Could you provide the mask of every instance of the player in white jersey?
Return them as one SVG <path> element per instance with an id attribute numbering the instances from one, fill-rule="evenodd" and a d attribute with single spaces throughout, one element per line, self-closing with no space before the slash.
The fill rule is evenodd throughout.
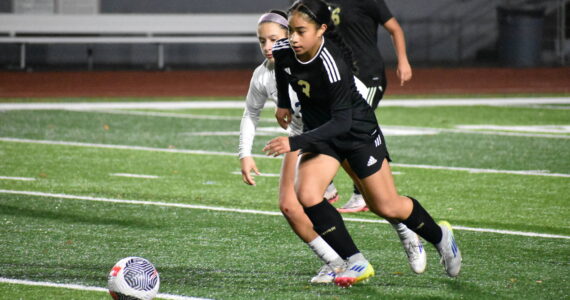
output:
<path id="1" fill-rule="evenodd" d="M 255 185 L 255 181 L 251 174 L 252 171 L 259 175 L 260 173 L 252 156 L 252 148 L 257 125 L 262 111 L 267 101 L 277 102 L 277 90 L 275 77 L 274 62 L 272 51 L 273 45 L 277 40 L 287 37 L 287 27 L 288 23 L 285 12 L 274 11 L 262 15 L 258 23 L 258 36 L 261 50 L 266 59 L 263 63 L 256 68 L 253 74 L 246 99 L 246 104 L 240 128 L 239 155 L 243 180 L 246 184 Z M 343 259 L 314 231 L 312 223 L 306 215 L 302 206 L 297 199 L 294 189 L 294 179 L 299 151 L 285 153 L 281 170 L 279 194 L 279 203 L 281 211 L 293 230 L 325 263 L 317 275 L 310 280 L 314 283 L 328 283 L 334 280 L 335 272 L 341 271 L 345 263 Z M 290 136 L 300 135 L 303 131 L 299 100 L 293 89 L 289 85 L 289 91 L 291 106 L 293 113 L 292 121 L 287 129 Z M 411 235 L 416 235 L 405 226 L 400 224 L 394 226 L 400 237 Z M 360 94 L 366 95 L 367 87 L 354 76 L 356 86 Z M 419 258 L 420 264 L 425 267 L 425 254 Z M 409 247 L 405 247 L 407 255 L 418 257 L 408 251 Z M 409 264 L 413 267 L 417 263 L 411 259 Z M 325 199 L 329 200 L 326 194 Z"/>

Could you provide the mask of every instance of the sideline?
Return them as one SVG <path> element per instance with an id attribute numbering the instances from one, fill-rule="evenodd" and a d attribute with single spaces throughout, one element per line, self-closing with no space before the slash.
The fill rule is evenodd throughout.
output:
<path id="1" fill-rule="evenodd" d="M 6 190 L 0 189 L 0 194 L 6 194 L 21 195 L 43 197 L 64 199 L 81 200 L 99 202 L 115 203 L 139 205 L 148 205 L 164 207 L 172 207 L 190 209 L 196 209 L 216 211 L 253 214 L 260 215 L 281 216 L 281 212 L 266 211 L 247 209 L 241 209 L 201 205 L 197 205 L 178 203 L 159 202 L 155 201 L 131 200 L 117 199 L 101 197 L 82 196 L 63 194 L 37 192 L 33 191 L 28 191 Z M 458 226 L 454 225 L 453 228 L 459 230 L 510 235 L 547 238 L 566 239 L 570 239 L 570 236 L 529 232 L 506 230 L 502 230 L 483 228 L 475 228 L 463 226 Z M 342 218 L 346 221 L 365 223 L 377 223 L 388 224 L 386 220 L 374 219 Z"/>
<path id="2" fill-rule="evenodd" d="M 60 110 L 64 109 L 77 110 L 120 109 L 203 109 L 207 108 L 211 109 L 222 108 L 244 108 L 245 101 L 170 101 L 158 102 L 146 101 L 144 102 L 96 102 L 46 103 L 0 103 L 0 110 Z M 473 106 L 484 105 L 495 106 L 518 105 L 557 104 L 570 104 L 570 97 L 554 97 L 522 98 L 461 98 L 439 99 L 412 99 L 384 100 L 380 102 L 380 107 L 389 107 L 393 106 L 402 107 L 456 106 Z M 266 103 L 266 107 L 275 107 L 274 103 L 270 101 Z"/>

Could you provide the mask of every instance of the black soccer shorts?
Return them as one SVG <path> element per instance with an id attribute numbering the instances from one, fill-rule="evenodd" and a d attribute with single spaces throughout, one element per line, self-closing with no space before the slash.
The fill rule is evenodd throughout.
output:
<path id="1" fill-rule="evenodd" d="M 380 129 L 378 127 L 374 140 L 369 143 L 363 144 L 352 149 L 346 150 L 340 150 L 331 143 L 322 143 L 314 144 L 302 150 L 301 153 L 310 153 L 327 155 L 333 157 L 341 163 L 347 160 L 352 169 L 361 180 L 375 173 L 381 169 L 382 163 L 385 158 L 391 161 L 386 145 L 385 141 Z"/>

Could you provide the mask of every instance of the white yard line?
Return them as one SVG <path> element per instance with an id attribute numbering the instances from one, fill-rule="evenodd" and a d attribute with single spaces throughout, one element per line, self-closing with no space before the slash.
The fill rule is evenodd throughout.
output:
<path id="1" fill-rule="evenodd" d="M 63 103 L 59 102 L 53 103 L 0 103 L 0 110 L 55 110 L 70 109 L 74 110 L 129 109 L 174 109 L 219 108 L 244 108 L 245 101 L 160 101 L 158 102 L 71 102 Z M 518 105 L 562 104 L 570 104 L 570 97 L 537 97 L 535 98 L 460 98 L 438 99 L 413 99 L 383 100 L 380 104 L 381 107 L 395 106 L 400 107 L 418 107 L 441 106 L 471 106 L 486 105 L 495 106 Z M 275 107 L 274 102 L 267 102 L 266 107 Z"/>
<path id="2" fill-rule="evenodd" d="M 33 181 L 37 180 L 35 178 L 21 177 L 16 177 L 0 176 L 0 180 L 7 180 L 24 181 Z"/>
<path id="3" fill-rule="evenodd" d="M 164 207 L 171 207 L 191 209 L 197 209 L 217 211 L 239 213 L 244 213 L 260 215 L 281 216 L 280 212 L 245 209 L 241 209 L 211 206 L 186 204 L 137 200 L 129 200 L 108 198 L 100 197 L 82 196 L 63 194 L 47 193 L 31 191 L 4 190 L 0 188 L 0 193 L 54 198 L 80 200 L 100 202 L 128 204 L 139 205 L 148 205 Z M 461 226 L 452 226 L 456 229 L 460 230 L 511 235 L 548 238 L 570 239 L 570 236 L 516 231 L 481 228 L 476 228 Z M 345 221 L 368 223 L 388 223 L 384 220 L 374 219 L 344 218 Z"/>
<path id="4" fill-rule="evenodd" d="M 156 179 L 160 178 L 159 176 L 151 175 L 138 174 L 120 173 L 111 173 L 110 176 L 123 177 L 135 178 L 152 179 Z"/>
<path id="5" fill-rule="evenodd" d="M 212 151 L 198 150 L 171 149 L 122 145 L 100 144 L 73 142 L 42 140 L 37 140 L 1 137 L 0 136 L 0 141 L 37 144 L 70 146 L 96 148 L 129 150 L 159 152 L 180 153 L 187 154 L 210 155 L 216 155 L 234 157 L 238 157 L 238 153 Z M 399 167 L 429 169 L 456 171 L 464 171 L 472 173 L 485 173 L 508 174 L 534 176 L 561 177 L 570 177 L 570 174 L 560 173 L 549 173 L 542 170 L 508 170 L 486 169 L 454 167 L 443 166 L 425 165 L 403 164 L 393 163 L 390 165 Z M 258 154 L 254 154 L 253 157 L 259 158 L 282 159 L 279 157 L 276 158 Z"/>
<path id="6" fill-rule="evenodd" d="M 180 118 L 187 119 L 195 119 L 216 120 L 241 121 L 242 117 L 227 116 L 211 115 L 203 115 L 183 113 L 152 112 L 137 111 L 125 110 L 94 110 L 72 109 L 68 110 L 75 111 L 112 114 L 127 115 L 148 116 L 157 117 Z M 260 118 L 260 121 L 269 122 L 275 122 L 275 118 Z"/>
<path id="7" fill-rule="evenodd" d="M 88 291 L 92 291 L 103 292 L 108 293 L 108 289 L 99 287 L 87 286 L 75 284 L 65 284 L 49 282 L 14 279 L 0 277 L 0 283 L 16 284 L 21 285 L 35 286 L 50 287 L 70 289 L 77 290 Z M 158 298 L 174 300 L 208 300 L 205 298 L 199 298 L 168 294 L 159 293 L 156 297 Z"/>
<path id="8" fill-rule="evenodd" d="M 256 173 L 252 173 L 253 176 L 268 177 L 279 177 L 282 175 L 275 173 L 260 173 L 260 175 L 254 174 Z M 231 174 L 237 175 L 241 175 L 243 174 L 239 171 L 233 171 L 235 172 L 231 172 Z"/>

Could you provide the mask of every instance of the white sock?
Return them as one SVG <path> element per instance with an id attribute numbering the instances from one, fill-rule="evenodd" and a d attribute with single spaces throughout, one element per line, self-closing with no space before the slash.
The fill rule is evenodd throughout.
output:
<path id="1" fill-rule="evenodd" d="M 338 265 L 338 264 L 343 262 L 343 260 L 337 253 L 321 236 L 317 236 L 312 242 L 307 243 L 313 252 L 322 260 L 327 264 L 334 266 Z"/>

